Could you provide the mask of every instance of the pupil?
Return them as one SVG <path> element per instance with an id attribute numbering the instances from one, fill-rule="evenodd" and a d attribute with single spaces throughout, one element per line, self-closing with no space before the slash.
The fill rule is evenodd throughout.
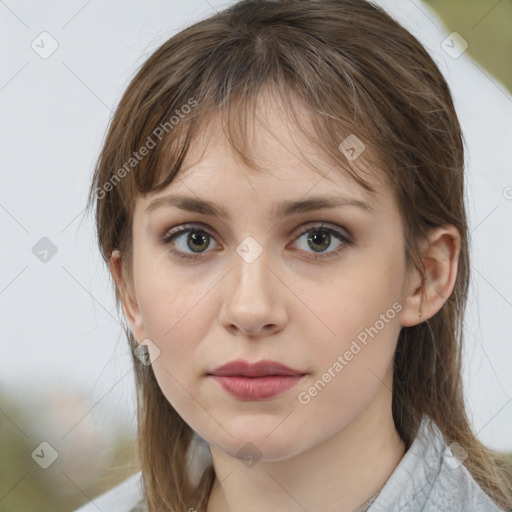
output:
<path id="1" fill-rule="evenodd" d="M 317 231 L 315 235 L 308 237 L 308 242 L 314 242 L 312 243 L 323 245 L 322 250 L 326 249 L 328 246 L 330 241 L 330 237 L 329 233 Z M 318 239 L 318 237 L 323 237 L 323 239 L 324 243 L 322 244 L 321 240 Z"/>
<path id="2" fill-rule="evenodd" d="M 202 248 L 205 249 L 208 245 L 207 240 L 207 236 L 206 234 L 200 235 L 201 232 L 195 232 L 190 234 L 189 240 L 192 239 L 195 245 L 198 241 L 200 246 L 201 242 L 207 246 Z M 195 251 L 195 249 L 189 242 L 188 244 L 189 248 L 193 251 Z M 195 252 L 199 252 L 201 251 L 197 251 Z"/>

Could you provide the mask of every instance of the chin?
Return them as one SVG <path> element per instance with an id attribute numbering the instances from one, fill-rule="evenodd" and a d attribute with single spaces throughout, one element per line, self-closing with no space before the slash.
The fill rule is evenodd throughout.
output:
<path id="1" fill-rule="evenodd" d="M 270 428 L 267 421 L 260 425 L 253 421 L 250 428 L 236 428 L 231 425 L 226 425 L 226 429 L 231 435 L 227 434 L 223 429 L 215 435 L 212 441 L 215 446 L 231 457 L 243 460 L 248 460 L 248 467 L 258 461 L 277 461 L 290 458 L 309 448 L 305 443 L 304 433 L 291 432 L 278 426 L 280 421 L 274 418 Z M 310 440 L 312 446 L 315 440 Z"/>

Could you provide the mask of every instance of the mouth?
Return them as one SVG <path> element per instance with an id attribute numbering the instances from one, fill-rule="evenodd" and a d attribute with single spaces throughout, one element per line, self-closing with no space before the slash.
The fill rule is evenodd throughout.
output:
<path id="1" fill-rule="evenodd" d="M 255 377 L 278 376 L 295 376 L 304 375 L 305 373 L 274 361 L 264 360 L 254 363 L 243 360 L 234 360 L 219 367 L 210 372 L 211 375 L 233 377 L 237 376 L 244 377 Z"/>
<path id="2" fill-rule="evenodd" d="M 208 373 L 213 379 L 219 383 L 223 390 L 236 398 L 249 401 L 254 400 L 264 400 L 282 394 L 296 385 L 307 373 L 299 371 L 277 362 L 265 360 L 254 363 L 242 360 L 236 360 L 223 365 Z"/>

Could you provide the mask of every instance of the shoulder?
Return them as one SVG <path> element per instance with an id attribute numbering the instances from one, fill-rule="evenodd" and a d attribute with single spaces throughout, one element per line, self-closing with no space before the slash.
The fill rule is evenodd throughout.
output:
<path id="1" fill-rule="evenodd" d="M 91 499 L 88 503 L 77 509 L 73 512 L 96 512 L 99 510 L 103 510 L 111 512 L 145 512 L 146 509 L 139 506 L 138 505 L 144 497 L 141 474 L 139 471 L 115 487 L 97 497 Z"/>
<path id="2" fill-rule="evenodd" d="M 459 512 L 502 512 L 502 509 L 498 507 L 477 483 L 463 464 L 464 452 L 457 444 L 447 446 L 439 429 L 431 419 L 424 415 L 417 435 L 413 443 L 391 475 L 368 512 L 382 512 L 390 510 L 399 510 L 403 512 L 411 512 L 419 510 L 426 512 L 442 511 Z"/>
<path id="3" fill-rule="evenodd" d="M 452 450 L 450 446 L 445 449 L 441 467 L 430 494 L 426 511 L 442 510 L 465 511 L 500 512 L 502 511 L 481 488 L 467 469 L 461 462 L 462 457 L 457 457 L 456 448 Z"/>

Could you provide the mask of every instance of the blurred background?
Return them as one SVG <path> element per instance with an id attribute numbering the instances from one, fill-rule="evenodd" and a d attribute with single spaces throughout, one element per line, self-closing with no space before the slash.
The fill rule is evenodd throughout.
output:
<path id="1" fill-rule="evenodd" d="M 0 512 L 47 510 L 69 512 L 137 472 L 134 378 L 128 349 L 115 308 L 109 277 L 98 252 L 91 217 L 84 217 L 86 196 L 93 168 L 112 111 L 137 68 L 170 35 L 227 4 L 212 0 L 81 1 L 48 2 L 0 0 L 0 39 L 2 43 L 0 89 L 2 163 L 0 197 L 1 244 L 0 249 L 0 304 L 2 312 L 2 356 L 0 365 Z M 383 0 L 375 2 L 383 6 L 424 44 L 449 82 L 466 138 L 468 203 L 473 247 L 473 274 L 465 333 L 465 385 L 472 424 L 479 437 L 492 448 L 512 455 L 512 377 L 509 369 L 512 356 L 508 322 L 512 306 L 511 237 L 512 191 L 511 153 L 512 127 L 512 2 L 508 0 Z M 445 42 L 454 31 L 468 47 L 458 55 L 446 51 Z"/>

